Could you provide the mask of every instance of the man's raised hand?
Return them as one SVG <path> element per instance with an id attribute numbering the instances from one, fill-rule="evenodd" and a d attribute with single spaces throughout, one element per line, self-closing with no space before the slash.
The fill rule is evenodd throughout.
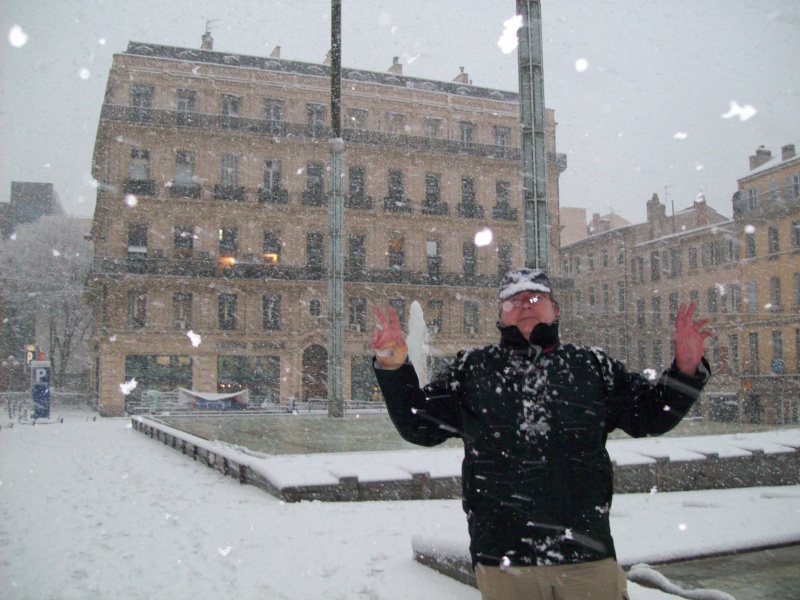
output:
<path id="1" fill-rule="evenodd" d="M 685 375 L 694 376 L 703 355 L 703 343 L 705 339 L 714 336 L 713 332 L 702 328 L 712 320 L 708 318 L 693 320 L 697 302 L 692 301 L 687 307 L 686 303 L 681 303 L 675 322 L 675 331 L 673 335 L 676 367 Z"/>
<path id="2" fill-rule="evenodd" d="M 373 310 L 378 321 L 373 331 L 370 343 L 371 348 L 375 351 L 377 361 L 383 369 L 396 370 L 406 362 L 408 355 L 408 348 L 402 332 L 401 326 L 395 310 L 390 306 L 387 310 L 386 316 L 377 306 Z"/>

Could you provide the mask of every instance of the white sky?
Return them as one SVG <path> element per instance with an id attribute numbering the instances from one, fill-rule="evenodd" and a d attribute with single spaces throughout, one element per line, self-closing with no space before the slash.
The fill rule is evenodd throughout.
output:
<path id="1" fill-rule="evenodd" d="M 393 600 L 432 598 L 439 600 L 478 600 L 479 592 L 412 561 L 412 537 L 423 547 L 436 543 L 449 552 L 464 553 L 467 545 L 466 522 L 459 500 L 337 503 L 305 502 L 288 505 L 252 486 L 245 486 L 131 429 L 130 419 L 92 419 L 93 412 L 63 412 L 64 424 L 10 425 L 8 418 L 0 418 L 0 505 L 2 557 L 0 569 L 4 600 L 57 597 L 62 600 L 149 599 L 161 596 L 180 599 L 303 600 L 311 598 Z M 800 541 L 800 485 L 696 492 L 615 495 L 610 522 L 620 562 L 629 564 Z M 364 478 L 396 473 L 395 460 L 384 460 L 395 452 L 301 458 L 295 477 L 310 483 L 324 480 L 305 461 L 359 471 Z M 653 452 L 681 455 L 686 444 L 713 444 L 713 438 L 662 438 L 658 440 L 624 440 L 613 445 Z M 736 437 L 735 445 L 760 444 L 768 453 L 780 450 L 772 442 L 797 444 L 798 429 Z M 425 454 L 432 474 L 450 469 L 455 451 L 429 449 L 410 452 Z M 632 600 L 675 600 L 673 596 L 629 583 Z M 729 600 L 730 596 L 716 594 L 703 597 Z"/>
<path id="2" fill-rule="evenodd" d="M 737 179 L 747 175 L 748 157 L 761 143 L 778 155 L 783 144 L 800 144 L 800 4 L 794 0 L 595 0 L 591 2 L 543 0 L 545 97 L 547 107 L 556 110 L 558 151 L 568 154 L 569 167 L 561 179 L 561 205 L 587 207 L 589 213 L 613 211 L 634 222 L 645 219 L 645 203 L 654 192 L 674 203 L 676 211 L 691 205 L 701 190 L 712 207 L 729 216 Z M 218 51 L 267 56 L 277 44 L 282 46 L 282 58 L 321 63 L 331 40 L 328 0 L 155 1 L 89 0 L 6 0 L 0 4 L 2 31 L 2 168 L 0 201 L 8 201 L 11 180 L 54 182 L 66 209 L 80 215 L 91 215 L 95 193 L 89 178 L 91 156 L 105 83 L 113 52 L 124 51 L 129 40 L 197 48 L 208 18 Z M 406 75 L 450 81 L 463 65 L 475 85 L 517 90 L 516 52 L 504 54 L 497 45 L 505 20 L 514 15 L 515 1 L 455 0 L 429 1 L 343 0 L 343 63 L 349 67 L 385 71 L 399 55 Z M 722 118 L 733 103 L 757 110 L 750 119 Z M 18 24 L 29 37 L 23 47 L 12 47 L 8 33 Z M 587 69 L 575 69 L 581 59 Z"/>

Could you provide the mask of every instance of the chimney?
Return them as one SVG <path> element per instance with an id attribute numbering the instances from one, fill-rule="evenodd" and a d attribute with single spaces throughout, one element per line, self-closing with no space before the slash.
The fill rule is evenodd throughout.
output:
<path id="1" fill-rule="evenodd" d="M 281 56 L 281 46 L 277 45 L 273 50 L 271 54 L 270 55 L 271 58 L 280 58 Z"/>
<path id="2" fill-rule="evenodd" d="M 781 150 L 781 156 L 783 161 L 785 161 L 793 158 L 796 156 L 795 149 L 795 144 L 790 144 L 782 147 Z"/>
<path id="3" fill-rule="evenodd" d="M 330 66 L 331 64 L 331 50 L 329 50 L 326 54 L 326 56 L 323 62 L 324 65 L 326 65 Z"/>
<path id="4" fill-rule="evenodd" d="M 465 67 L 459 66 L 460 72 L 453 81 L 459 83 L 466 84 L 470 84 L 470 82 L 468 74 L 464 72 Z"/>
<path id="5" fill-rule="evenodd" d="M 402 65 L 399 61 L 399 57 L 393 57 L 393 62 L 392 66 L 388 70 L 388 72 L 398 75 L 402 75 Z"/>
<path id="6" fill-rule="evenodd" d="M 647 219 L 650 226 L 651 234 L 651 239 L 661 237 L 666 219 L 666 209 L 665 205 L 661 204 L 658 196 L 655 192 L 647 203 Z"/>
<path id="7" fill-rule="evenodd" d="M 771 160 L 772 156 L 771 151 L 767 150 L 762 144 L 756 151 L 755 155 L 749 156 L 750 170 L 754 170 L 770 160 Z"/>
<path id="8" fill-rule="evenodd" d="M 213 50 L 213 38 L 210 31 L 206 30 L 202 37 L 201 49 L 206 50 Z"/>

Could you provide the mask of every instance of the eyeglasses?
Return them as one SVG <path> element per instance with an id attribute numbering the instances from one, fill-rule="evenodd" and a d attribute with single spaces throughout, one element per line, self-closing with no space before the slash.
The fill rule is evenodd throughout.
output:
<path id="1" fill-rule="evenodd" d="M 515 297 L 507 300 L 513 307 L 518 308 L 525 304 L 537 304 L 542 301 L 550 298 L 544 294 L 531 294 L 533 295 L 522 297 Z"/>

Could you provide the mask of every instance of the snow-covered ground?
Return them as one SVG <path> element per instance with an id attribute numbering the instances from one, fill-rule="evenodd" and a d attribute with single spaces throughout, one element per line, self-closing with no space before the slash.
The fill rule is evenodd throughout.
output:
<path id="1" fill-rule="evenodd" d="M 411 539 L 442 539 L 445 544 L 466 540 L 465 523 L 459 501 L 340 503 L 283 503 L 252 486 L 244 486 L 132 430 L 129 419 L 92 419 L 93 413 L 73 412 L 60 424 L 17 425 L 0 429 L 0 504 L 3 512 L 0 533 L 0 596 L 5 599 L 183 598 L 280 599 L 479 599 L 479 593 L 412 560 Z M 800 486 L 695 492 L 617 495 L 611 519 L 621 561 L 628 564 L 697 555 L 731 548 L 800 540 Z M 630 584 L 632 600 L 675 599 L 664 593 Z"/>

